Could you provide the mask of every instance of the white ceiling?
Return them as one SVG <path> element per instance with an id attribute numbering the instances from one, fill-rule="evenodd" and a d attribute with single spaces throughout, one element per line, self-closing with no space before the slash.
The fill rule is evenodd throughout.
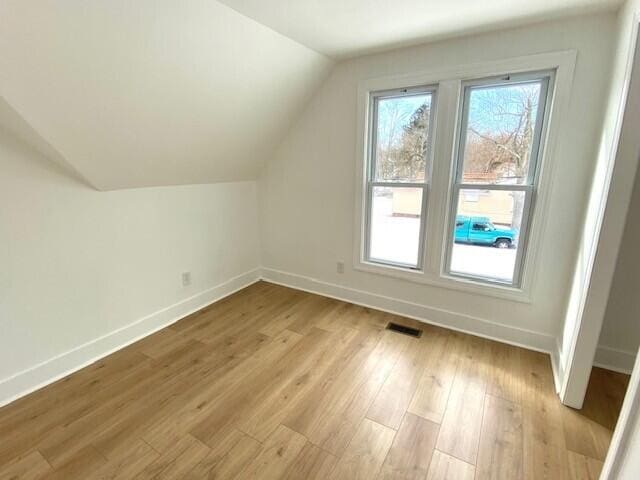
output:
<path id="1" fill-rule="evenodd" d="M 0 96 L 0 135 L 3 132 L 22 143 L 28 145 L 42 156 L 52 161 L 64 169 L 65 173 L 90 186 L 95 187 L 87 179 L 83 177 L 45 140 L 7 103 L 5 99 Z"/>
<path id="2" fill-rule="evenodd" d="M 9 0 L 0 0 L 0 127 L 9 130 L 94 187 L 105 190 L 134 187 L 218 182 L 254 179 L 302 107 L 331 69 L 333 61 L 319 52 L 339 57 L 495 26 L 529 22 L 539 17 L 583 12 L 617 5 L 617 0 L 222 0 Z"/>
<path id="3" fill-rule="evenodd" d="M 331 60 L 213 0 L 1 0 L 0 5 L 0 97 L 4 97 L 3 122 L 27 123 L 12 129 L 32 132 L 23 138 L 41 139 L 40 145 L 47 144 L 90 183 L 101 189 L 232 181 L 256 178 L 265 158 L 272 152 L 294 117 L 331 68 Z"/>
<path id="4" fill-rule="evenodd" d="M 315 50 L 336 58 L 345 57 L 466 33 L 486 30 L 497 27 L 508 27 L 550 18 L 616 8 L 623 0 L 219 0 L 234 9 Z"/>

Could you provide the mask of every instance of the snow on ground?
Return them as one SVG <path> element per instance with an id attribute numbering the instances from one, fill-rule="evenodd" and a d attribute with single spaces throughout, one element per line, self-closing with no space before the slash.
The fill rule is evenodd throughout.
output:
<path id="1" fill-rule="evenodd" d="M 481 276 L 485 276 L 511 282 L 516 258 L 517 249 L 499 249 L 494 247 L 462 244 L 454 244 L 451 266 L 452 272 Z"/>
<path id="2" fill-rule="evenodd" d="M 371 258 L 412 265 L 417 263 L 420 220 L 414 217 L 400 217 L 391 215 L 391 197 L 375 196 L 373 213 L 370 254 Z M 485 246 L 462 244 L 454 244 L 452 255 L 451 268 L 452 272 L 496 278 L 502 280 L 511 281 L 516 258 L 516 249 L 500 249 L 490 246 Z"/>

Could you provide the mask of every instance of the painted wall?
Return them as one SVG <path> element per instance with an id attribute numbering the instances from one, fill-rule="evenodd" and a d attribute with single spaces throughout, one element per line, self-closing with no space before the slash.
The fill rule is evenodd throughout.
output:
<path id="1" fill-rule="evenodd" d="M 261 259 L 269 277 L 310 287 L 324 286 L 326 293 L 349 294 L 349 298 L 396 309 L 461 328 L 551 350 L 562 328 L 567 296 L 599 144 L 614 41 L 619 25 L 614 14 L 599 14 L 458 39 L 354 59 L 340 63 L 316 93 L 265 168 L 258 184 L 250 182 L 96 192 L 7 133 L 0 132 L 0 369 L 0 402 L 149 332 L 258 277 Z M 555 151 L 558 162 L 551 193 L 552 210 L 547 220 L 531 303 L 517 302 L 400 280 L 353 270 L 353 221 L 356 141 L 356 93 L 358 82 L 367 78 L 575 48 L 578 56 L 566 130 L 561 134 Z M 182 287 L 181 272 L 192 271 L 193 285 Z M 612 325 L 613 339 L 629 334 Z M 345 273 L 336 273 L 337 261 L 345 262 Z"/>
<path id="2" fill-rule="evenodd" d="M 107 190 L 137 187 L 255 180 L 268 153 L 272 153 L 292 122 L 332 67 L 332 60 L 213 0 L 118 0 L 98 1 L 72 0 L 1 0 L 0 5 L 0 91 L 10 105 L 78 171 L 98 189 Z"/>
<path id="3" fill-rule="evenodd" d="M 594 359 L 599 363 L 629 368 L 633 363 L 633 355 L 621 353 L 627 347 L 618 334 L 601 339 L 607 348 L 598 348 L 602 326 L 634 182 L 640 148 L 640 139 L 637 134 L 640 123 L 640 59 L 636 58 L 629 94 L 629 108 L 622 110 L 625 92 L 624 85 L 632 66 L 629 62 L 633 49 L 631 32 L 635 14 L 640 8 L 639 0 L 628 1 L 617 15 L 615 45 L 611 48 L 613 63 L 611 70 L 611 80 L 607 94 L 607 108 L 604 114 L 596 165 L 591 182 L 589 199 L 585 211 L 581 239 L 569 296 L 562 337 L 558 352 L 560 369 L 567 380 L 561 393 L 564 403 L 580 409 Z M 630 338 L 634 335 L 629 331 Z"/>
<path id="4" fill-rule="evenodd" d="M 67 175 L 56 165 L 0 130 L 0 405 L 8 398 L 142 335 L 212 300 L 258 275 L 256 268 L 260 265 L 255 182 L 139 189 L 108 192 L 95 191 Z M 192 285 L 182 287 L 181 272 L 191 271 Z M 14 375 L 36 367 L 22 375 Z"/>
<path id="5" fill-rule="evenodd" d="M 640 284 L 640 215 L 640 175 L 637 173 L 633 192 L 627 215 L 626 224 L 610 292 L 599 342 L 599 349 L 596 356 L 596 361 L 605 364 L 623 363 L 628 371 L 631 367 L 634 359 L 640 345 L 640 296 L 637 289 Z M 618 355 L 623 357 L 616 362 Z"/>
<path id="6" fill-rule="evenodd" d="M 265 170 L 260 186 L 263 262 L 268 276 L 343 294 L 350 288 L 350 297 L 372 298 L 369 294 L 402 300 L 408 309 L 440 316 L 443 322 L 463 324 L 471 330 L 529 344 L 531 338 L 539 348 L 552 349 L 561 330 L 585 204 L 596 157 L 607 86 L 615 20 L 615 14 L 601 14 L 545 23 L 522 28 L 463 38 L 354 59 L 338 64 L 297 121 Z M 410 282 L 353 270 L 353 260 L 355 161 L 357 137 L 356 98 L 358 82 L 369 78 L 428 70 L 450 66 L 575 48 L 578 53 L 572 96 L 565 124 L 571 126 L 560 133 L 553 160 L 556 164 L 550 202 L 553 207 L 546 221 L 536 283 L 532 287 L 532 303 L 521 303 Z M 336 261 L 345 261 L 345 274 L 336 273 Z"/>

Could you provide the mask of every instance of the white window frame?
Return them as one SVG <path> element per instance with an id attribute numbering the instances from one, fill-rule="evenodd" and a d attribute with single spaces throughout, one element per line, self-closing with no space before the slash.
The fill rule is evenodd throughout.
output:
<path id="1" fill-rule="evenodd" d="M 449 202 L 449 216 L 446 245 L 444 274 L 451 277 L 459 277 L 493 285 L 503 285 L 519 289 L 526 257 L 529 229 L 529 222 L 532 217 L 536 195 L 539 188 L 539 174 L 542 154 L 552 100 L 555 70 L 549 70 L 541 72 L 530 72 L 470 80 L 462 82 L 460 95 L 461 99 L 456 128 L 456 138 L 454 154 L 454 170 L 451 196 Z M 539 81 L 541 86 L 528 171 L 524 184 L 493 184 L 467 183 L 463 182 L 464 160 L 464 151 L 466 144 L 470 96 L 472 89 L 486 86 L 515 85 L 522 83 L 529 83 Z M 486 276 L 452 271 L 451 266 L 454 245 L 455 225 L 459 198 L 463 190 L 474 190 L 523 192 L 525 197 L 512 282 Z"/>
<path id="2" fill-rule="evenodd" d="M 544 237 L 545 216 L 540 213 L 547 210 L 554 165 L 553 158 L 558 135 L 562 133 L 570 98 L 577 53 L 574 49 L 471 64 L 446 67 L 423 72 L 412 72 L 363 80 L 358 85 L 357 120 L 358 136 L 354 198 L 353 268 L 358 272 L 380 275 L 415 283 L 525 303 L 531 303 L 531 293 L 538 274 L 535 267 Z M 526 255 L 518 287 L 496 284 L 487 284 L 474 279 L 448 275 L 446 271 L 446 248 L 449 232 L 447 228 L 453 187 L 456 129 L 460 107 L 459 101 L 462 83 L 468 80 L 511 74 L 555 70 L 555 79 L 544 136 L 543 148 L 538 166 L 539 183 L 535 210 L 528 223 L 529 229 Z M 366 224 L 364 217 L 366 211 L 367 169 L 369 137 L 370 99 L 373 92 L 420 86 L 438 84 L 438 96 L 432 135 L 433 151 L 432 155 L 428 211 L 425 216 L 427 241 L 423 253 L 421 270 L 378 264 L 367 261 L 363 246 Z"/>
<path id="3" fill-rule="evenodd" d="M 369 93 L 370 101 L 368 125 L 369 137 L 367 152 L 367 174 L 364 225 L 364 259 L 368 263 L 419 271 L 423 270 L 424 249 L 426 241 L 426 224 L 428 213 L 428 202 L 430 178 L 432 167 L 433 155 L 432 140 L 434 131 L 435 113 L 437 106 L 437 86 L 422 86 L 378 91 Z M 380 100 L 416 96 L 428 93 L 431 97 L 430 103 L 428 140 L 426 153 L 424 178 L 424 182 L 388 181 L 376 180 L 376 170 L 378 105 Z M 389 260 L 375 258 L 371 256 L 371 217 L 373 206 L 373 191 L 375 187 L 406 188 L 422 189 L 419 235 L 418 242 L 418 252 L 416 265 L 406 264 Z"/>

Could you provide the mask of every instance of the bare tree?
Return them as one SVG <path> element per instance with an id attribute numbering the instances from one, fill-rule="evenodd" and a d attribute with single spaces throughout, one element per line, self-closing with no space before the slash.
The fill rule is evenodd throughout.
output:
<path id="1" fill-rule="evenodd" d="M 386 179 L 393 180 L 408 179 L 419 180 L 424 179 L 429 125 L 430 105 L 427 101 L 412 111 L 400 108 L 397 102 L 388 102 L 384 107 L 382 114 L 386 115 L 386 126 L 383 135 L 379 135 L 377 147 L 378 155 L 378 172 Z"/>
<path id="2" fill-rule="evenodd" d="M 465 178 L 483 177 L 499 183 L 521 183 L 525 181 L 528 174 L 539 95 L 539 85 L 518 85 L 506 87 L 479 90 L 472 92 L 478 109 L 470 114 L 465 155 L 465 169 L 464 174 Z M 524 195 L 514 193 L 513 206 L 512 227 L 520 229 L 524 204 Z"/>
<path id="3" fill-rule="evenodd" d="M 394 153 L 398 142 L 398 134 L 401 130 L 401 125 L 406 119 L 407 113 L 401 109 L 399 103 L 395 101 L 387 101 L 379 103 L 379 116 L 386 119 L 384 131 L 379 130 L 382 126 L 378 125 L 377 152 L 377 162 L 376 169 L 378 176 L 387 180 L 392 180 L 397 178 L 395 170 L 395 157 Z"/>

